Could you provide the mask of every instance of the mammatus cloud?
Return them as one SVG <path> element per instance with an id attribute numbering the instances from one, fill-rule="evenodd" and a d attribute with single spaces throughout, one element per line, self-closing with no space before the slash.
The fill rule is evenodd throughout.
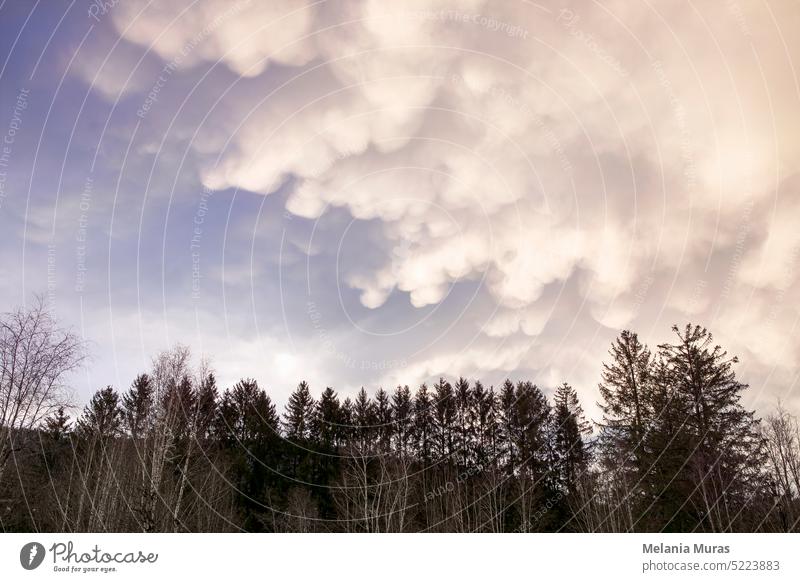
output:
<path id="1" fill-rule="evenodd" d="M 356 220 L 378 223 L 387 248 L 381 266 L 339 273 L 368 309 L 381 310 L 394 290 L 402 291 L 416 308 L 440 304 L 459 282 L 481 283 L 496 305 L 489 319 L 470 322 L 477 335 L 469 344 L 428 354 L 404 372 L 425 377 L 466 365 L 465 373 L 549 366 L 549 373 L 591 377 L 570 349 L 602 357 L 611 331 L 632 325 L 656 341 L 672 323 L 691 319 L 707 324 L 731 350 L 753 358 L 753 377 L 777 377 L 787 390 L 797 374 L 798 268 L 798 199 L 800 86 L 793 62 L 800 53 L 800 41 L 791 33 L 800 23 L 793 7 L 752 2 L 634 4 L 618 1 L 596 5 L 583 2 L 365 2 L 171 3 L 167 6 L 129 0 L 113 9 L 115 33 L 169 62 L 182 53 L 180 68 L 222 66 L 240 79 L 226 89 L 225 112 L 209 112 L 214 123 L 196 128 L 195 154 L 204 161 L 200 177 L 210 189 L 238 188 L 267 196 L 290 190 L 285 208 L 294 216 L 324 222 L 334 209 L 344 209 Z M 261 94 L 250 93 L 257 79 L 281 78 Z M 585 349 L 566 347 L 581 329 Z M 547 360 L 534 366 L 525 363 L 538 356 Z"/>

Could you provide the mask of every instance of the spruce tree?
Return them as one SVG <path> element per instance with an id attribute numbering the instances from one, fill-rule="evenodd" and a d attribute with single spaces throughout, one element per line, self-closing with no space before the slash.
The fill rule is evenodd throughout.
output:
<path id="1" fill-rule="evenodd" d="M 60 441 L 67 437 L 71 430 L 69 415 L 66 414 L 63 406 L 59 406 L 55 412 L 44 420 L 43 429 L 46 435 L 54 441 Z"/>
<path id="2" fill-rule="evenodd" d="M 333 451 L 339 444 L 341 433 L 341 413 L 339 399 L 336 393 L 331 387 L 327 387 L 323 392 L 319 400 L 316 405 L 316 413 L 314 416 L 313 439 L 322 450 L 329 451 Z"/>
<path id="3" fill-rule="evenodd" d="M 517 424 L 516 405 L 517 396 L 514 384 L 508 378 L 503 384 L 498 397 L 498 423 L 499 447 L 498 451 L 499 459 L 499 464 L 509 476 L 514 475 L 517 469 L 519 458 L 517 442 L 518 428 Z"/>
<path id="4" fill-rule="evenodd" d="M 592 431 L 591 426 L 586 420 L 576 392 L 569 384 L 564 383 L 556 389 L 553 408 L 553 460 L 557 486 L 561 492 L 565 495 L 574 497 L 578 487 L 579 481 L 587 471 L 589 464 L 589 451 L 588 444 L 585 439 Z"/>
<path id="5" fill-rule="evenodd" d="M 627 461 L 631 463 L 631 468 L 640 477 L 643 470 L 643 459 L 647 453 L 643 450 L 643 439 L 648 421 L 648 404 L 650 385 L 650 371 L 652 359 L 650 350 L 640 342 L 636 333 L 624 330 L 612 345 L 610 350 L 611 362 L 603 364 L 599 389 L 602 401 L 598 404 L 603 413 L 602 428 L 602 443 L 613 450 L 619 451 Z"/>
<path id="6" fill-rule="evenodd" d="M 760 490 L 761 477 L 759 468 L 764 458 L 764 452 L 754 412 L 746 410 L 740 403 L 743 391 L 748 387 L 737 380 L 733 367 L 738 361 L 713 342 L 713 336 L 704 328 L 687 324 L 682 330 L 674 325 L 673 330 L 679 340 L 672 344 L 664 344 L 659 347 L 667 367 L 668 380 L 674 388 L 676 399 L 685 406 L 688 415 L 686 426 L 693 440 L 693 446 L 687 464 L 691 480 L 695 484 L 694 493 L 686 502 L 695 506 L 703 528 L 712 531 L 732 531 L 741 512 Z"/>
<path id="7" fill-rule="evenodd" d="M 453 455 L 455 448 L 455 427 L 456 411 L 454 395 L 452 385 L 443 378 L 434 385 L 433 402 L 433 453 L 436 460 L 447 459 L 454 462 Z"/>
<path id="8" fill-rule="evenodd" d="M 118 395 L 111 385 L 99 390 L 95 393 L 84 409 L 82 414 L 77 423 L 78 430 L 82 435 L 95 437 L 101 439 L 110 439 L 120 434 L 122 426 L 122 410 L 120 406 Z"/>
<path id="9" fill-rule="evenodd" d="M 432 457 L 433 423 L 433 419 L 432 402 L 426 384 L 422 384 L 418 390 L 414 398 L 413 408 L 414 412 L 414 434 L 415 450 L 418 457 L 426 468 L 431 463 Z"/>
<path id="10" fill-rule="evenodd" d="M 496 463 L 498 439 L 495 395 L 493 389 L 486 390 L 479 380 L 474 387 L 469 411 L 470 425 L 473 431 L 473 460 L 476 466 L 482 470 L 488 469 L 489 465 Z"/>
<path id="11" fill-rule="evenodd" d="M 392 416 L 394 420 L 394 448 L 397 452 L 399 456 L 403 459 L 410 453 L 414 431 L 413 404 L 410 389 L 407 385 L 405 386 L 398 386 L 392 396 Z"/>
<path id="12" fill-rule="evenodd" d="M 151 421 L 153 402 L 154 388 L 149 376 L 145 374 L 139 374 L 133 382 L 128 392 L 123 395 L 121 404 L 123 411 L 124 426 L 129 435 L 135 440 L 143 436 L 149 427 Z"/>
<path id="13" fill-rule="evenodd" d="M 456 383 L 454 389 L 455 422 L 456 442 L 455 448 L 456 452 L 455 459 L 461 467 L 467 467 L 474 456 L 475 442 L 475 435 L 470 412 L 473 404 L 473 391 L 468 381 L 462 377 Z"/>
<path id="14" fill-rule="evenodd" d="M 373 442 L 376 425 L 375 407 L 363 386 L 357 394 L 356 398 L 353 405 L 353 418 L 354 430 L 356 437 L 356 444 L 360 452 L 364 453 L 369 450 Z"/>
<path id="15" fill-rule="evenodd" d="M 383 388 L 379 388 L 375 395 L 375 413 L 376 433 L 377 443 L 380 451 L 385 452 L 389 451 L 394 432 L 394 422 L 390 397 Z"/>
<path id="16" fill-rule="evenodd" d="M 303 380 L 290 396 L 288 401 L 284 415 L 284 428 L 286 436 L 289 440 L 297 443 L 308 441 L 312 435 L 312 430 L 315 420 L 315 403 L 313 397 L 311 396 L 308 384 Z"/>

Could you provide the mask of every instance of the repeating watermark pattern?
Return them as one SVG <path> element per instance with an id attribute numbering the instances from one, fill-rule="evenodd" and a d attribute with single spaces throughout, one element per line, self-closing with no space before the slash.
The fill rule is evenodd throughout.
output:
<path id="1" fill-rule="evenodd" d="M 514 38 L 527 39 L 530 34 L 529 30 L 519 25 L 514 25 L 494 17 L 474 12 L 467 12 L 449 9 L 442 9 L 440 10 L 420 10 L 404 12 L 404 15 L 412 19 L 427 20 L 432 20 L 442 22 L 451 22 L 476 25 L 493 32 L 501 33 L 509 37 Z"/>
<path id="2" fill-rule="evenodd" d="M 74 289 L 76 293 L 82 294 L 85 290 L 87 275 L 87 266 L 86 262 L 89 218 L 89 213 L 92 204 L 94 185 L 94 178 L 89 174 L 84 183 L 84 187 L 80 197 L 78 207 L 79 211 L 78 220 L 78 227 L 75 237 L 76 245 L 75 249 L 76 265 Z"/>
<path id="3" fill-rule="evenodd" d="M 158 100 L 159 94 L 187 57 L 205 40 L 209 37 L 228 20 L 240 12 L 249 4 L 252 0 L 241 0 L 220 14 L 204 27 L 190 40 L 182 46 L 177 55 L 164 65 L 159 75 L 144 99 L 136 114 L 140 119 L 144 119 L 148 113 Z"/>
<path id="4" fill-rule="evenodd" d="M 204 186 L 202 192 L 200 199 L 193 221 L 192 235 L 190 241 L 191 263 L 191 297 L 194 301 L 200 299 L 201 293 L 201 281 L 202 277 L 201 266 L 201 245 L 203 233 L 203 226 L 209 210 L 208 202 L 214 194 L 214 191 Z"/>
<path id="5" fill-rule="evenodd" d="M 87 8 L 87 16 L 95 21 L 99 23 L 102 17 L 108 14 L 121 0 L 93 0 Z"/>
<path id="6" fill-rule="evenodd" d="M 592 52 L 598 59 L 606 64 L 615 71 L 622 77 L 629 77 L 629 73 L 619 60 L 601 46 L 593 34 L 587 32 L 578 26 L 581 19 L 580 15 L 569 9 L 561 9 L 558 14 L 556 21 L 562 25 L 569 33 L 572 37 L 576 39 Z"/>
<path id="7" fill-rule="evenodd" d="M 680 135 L 680 145 L 681 161 L 683 165 L 683 175 L 686 181 L 687 192 L 691 195 L 695 191 L 697 182 L 697 172 L 693 145 L 694 140 L 686 118 L 686 109 L 679 96 L 672 82 L 668 76 L 661 61 L 656 59 L 650 63 L 656 74 L 659 84 L 666 93 L 670 105 L 672 109 L 672 113 Z"/>
<path id="8" fill-rule="evenodd" d="M 517 111 L 527 119 L 532 121 L 534 126 L 547 143 L 551 151 L 556 157 L 562 170 L 568 174 L 573 174 L 573 166 L 566 153 L 566 148 L 551 126 L 523 100 L 512 94 L 502 86 L 492 85 L 485 92 L 492 97 L 498 99 L 508 107 Z M 450 76 L 451 82 L 468 90 L 472 90 L 461 75 L 454 74 Z"/>
<path id="9" fill-rule="evenodd" d="M 6 186 L 8 177 L 7 172 L 12 158 L 13 148 L 17 135 L 22 125 L 24 111 L 28 108 L 30 90 L 23 87 L 18 93 L 16 99 L 15 104 L 12 110 L 12 116 L 0 146 L 0 209 L 2 209 L 4 201 L 7 195 Z"/>

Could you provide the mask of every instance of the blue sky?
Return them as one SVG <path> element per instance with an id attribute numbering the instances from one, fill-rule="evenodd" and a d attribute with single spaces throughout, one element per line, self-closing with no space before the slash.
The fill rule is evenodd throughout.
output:
<path id="1" fill-rule="evenodd" d="M 797 11 L 783 5 L 698 3 L 691 12 L 676 1 L 650 7 L 615 1 L 601 7 L 575 2 L 383 2 L 173 2 L 156 6 L 139 0 L 109 2 L 5 2 L 0 5 L 0 130 L 6 149 L 0 163 L 0 308 L 7 310 L 42 292 L 58 316 L 92 343 L 92 363 L 74 380 L 76 404 L 106 383 L 125 388 L 156 352 L 178 341 L 209 357 L 224 386 L 243 376 L 254 376 L 280 402 L 301 379 L 349 394 L 361 387 L 415 385 L 443 374 L 497 382 L 506 377 L 531 379 L 548 388 L 567 380 L 592 404 L 607 347 L 622 328 L 635 328 L 651 346 L 668 339 L 672 323 L 700 322 L 742 360 L 738 373 L 753 386 L 751 402 L 763 409 L 780 397 L 796 407 L 798 294 L 800 152 Z"/>

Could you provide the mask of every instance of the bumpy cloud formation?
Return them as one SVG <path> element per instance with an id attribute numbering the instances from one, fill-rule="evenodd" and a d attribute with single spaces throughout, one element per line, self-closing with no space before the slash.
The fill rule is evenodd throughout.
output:
<path id="1" fill-rule="evenodd" d="M 493 317 L 480 323 L 483 338 L 458 353 L 434 354 L 416 368 L 420 375 L 440 373 L 453 361 L 483 369 L 513 369 L 528 355 L 543 355 L 556 369 L 567 370 L 574 355 L 562 343 L 571 330 L 637 326 L 646 333 L 689 318 L 706 323 L 739 352 L 749 350 L 767 375 L 777 369 L 793 382 L 798 352 L 798 196 L 800 87 L 793 62 L 800 53 L 797 9 L 754 2 L 639 3 L 431 1 L 403 2 L 174 2 L 157 6 L 144 0 L 123 2 L 112 12 L 115 30 L 129 42 L 151 49 L 167 62 L 184 51 L 182 66 L 215 65 L 243 78 L 230 92 L 248 92 L 248 78 L 280 78 L 263 94 L 239 97 L 242 110 L 224 115 L 225 140 L 201 173 L 209 188 L 238 188 L 266 195 L 291 187 L 286 210 L 300 217 L 323 220 L 333 208 L 345 209 L 357 220 L 378 222 L 388 246 L 382 267 L 343 274 L 366 308 L 380 309 L 394 289 L 404 292 L 416 308 L 442 302 L 457 282 L 480 281 L 497 304 Z M 222 144 L 216 127 L 199 131 L 196 154 L 207 157 L 209 141 Z M 531 352 L 521 338 L 543 338 Z"/>

